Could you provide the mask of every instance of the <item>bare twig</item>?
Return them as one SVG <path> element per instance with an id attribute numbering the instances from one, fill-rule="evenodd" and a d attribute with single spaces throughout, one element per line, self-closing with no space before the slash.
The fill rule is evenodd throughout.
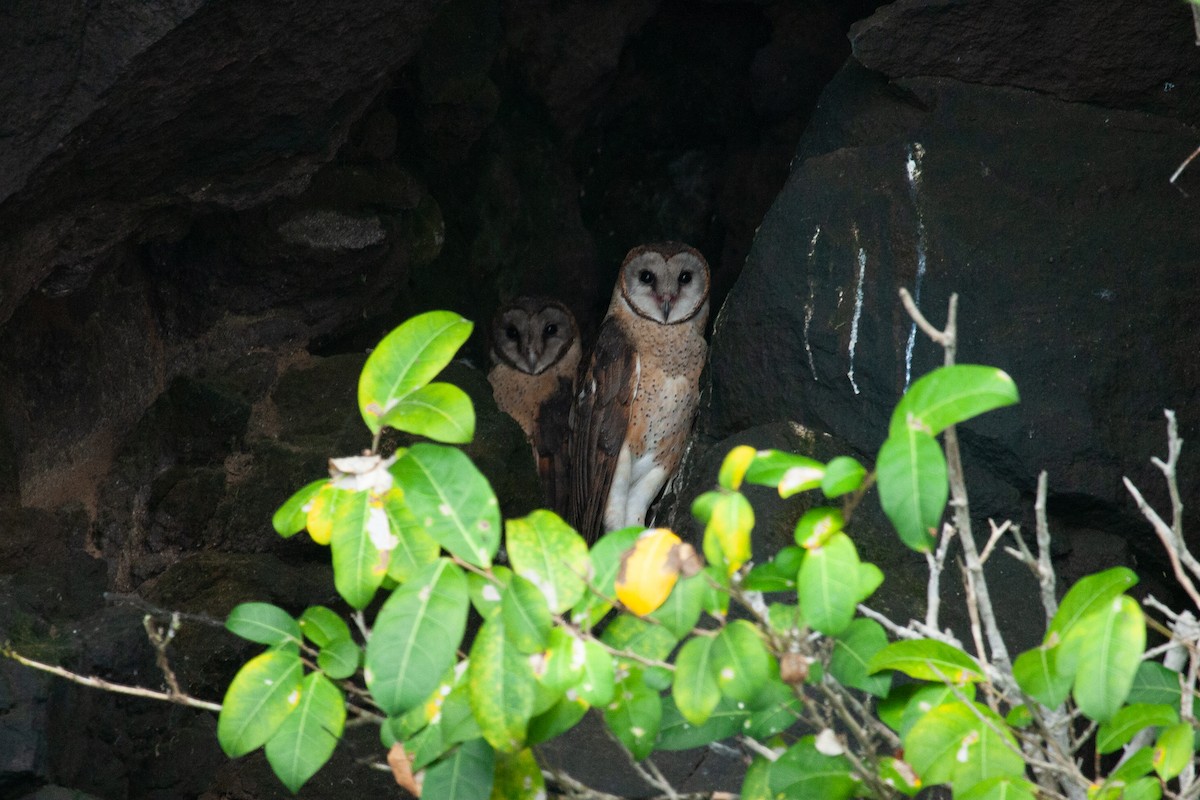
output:
<path id="1" fill-rule="evenodd" d="M 0 655 L 11 659 L 25 666 L 55 675 L 81 685 L 121 694 L 169 702 L 219 713 L 222 705 L 198 699 L 182 693 L 176 694 L 155 691 L 138 687 L 115 683 L 91 676 L 84 676 L 56 666 L 37 661 L 24 657 L 6 645 L 0 648 Z"/>
<path id="2" fill-rule="evenodd" d="M 996 525 L 993 521 L 989 519 L 989 524 L 991 528 L 991 533 L 988 540 L 980 554 L 980 559 L 981 563 L 985 564 L 995 547 L 1000 537 L 1014 527 L 1011 520 L 1005 520 L 1001 525 Z"/>
<path id="3" fill-rule="evenodd" d="M 148 614 L 143 617 L 143 626 L 156 652 L 156 663 L 166 680 L 170 696 L 182 696 L 186 694 L 182 690 L 174 673 L 170 666 L 166 652 L 166 648 L 173 639 L 178 629 L 180 620 L 177 614 L 173 615 L 167 628 L 161 629 L 156 625 L 153 616 Z"/>
<path id="4" fill-rule="evenodd" d="M 926 553 L 929 576 L 927 587 L 926 627 L 937 630 L 940 605 L 940 579 L 949 547 L 955 532 L 952 525 L 944 524 L 937 549 L 934 553 Z"/>
<path id="5" fill-rule="evenodd" d="M 901 287 L 899 291 L 900 297 L 906 311 L 922 331 L 936 343 L 945 347 L 953 344 L 952 339 L 947 339 L 947 332 L 939 330 L 927 320 L 917 307 L 911 295 L 906 288 Z M 951 295 L 951 303 L 956 303 L 956 295 Z M 953 337 L 953 331 L 948 335 Z"/>
<path id="6" fill-rule="evenodd" d="M 1128 478 L 1124 476 L 1123 483 L 1134 499 L 1139 510 L 1149 522 L 1162 543 L 1170 561 L 1176 578 L 1196 606 L 1200 609 L 1200 594 L 1183 568 L 1178 551 L 1174 544 L 1174 533 L 1172 529 L 1145 500 L 1139 491 Z"/>
<path id="7" fill-rule="evenodd" d="M 1043 470 L 1039 475 L 1037 494 L 1035 505 L 1036 531 L 1038 547 L 1037 568 L 1036 572 L 1039 582 L 1042 602 L 1048 625 L 1058 609 L 1055 584 L 1056 578 L 1051 561 L 1051 539 L 1046 515 L 1048 479 L 1047 471 Z"/>

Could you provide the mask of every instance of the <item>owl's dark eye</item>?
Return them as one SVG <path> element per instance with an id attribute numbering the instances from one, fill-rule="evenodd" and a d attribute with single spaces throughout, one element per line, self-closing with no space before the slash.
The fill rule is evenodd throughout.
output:
<path id="1" fill-rule="evenodd" d="M 655 282 L 655 275 L 649 270 L 642 270 L 639 274 L 639 281 L 644 284 L 651 285 Z"/>
<path id="2" fill-rule="evenodd" d="M 690 283 L 692 276 L 692 271 L 686 271 L 681 272 L 678 278 L 679 285 L 684 285 Z"/>
<path id="3" fill-rule="evenodd" d="M 544 337 L 550 337 L 555 335 L 558 331 L 558 327 L 555 323 L 550 323 L 545 326 L 543 331 Z"/>
<path id="4" fill-rule="evenodd" d="M 519 339 L 519 332 L 517 328 L 513 325 L 509 325 L 505 331 L 506 338 L 512 341 L 515 341 Z"/>

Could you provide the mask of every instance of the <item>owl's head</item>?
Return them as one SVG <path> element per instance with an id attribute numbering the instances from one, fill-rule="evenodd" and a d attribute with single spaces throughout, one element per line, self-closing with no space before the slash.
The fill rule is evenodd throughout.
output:
<path id="1" fill-rule="evenodd" d="M 692 247 L 677 242 L 665 242 L 636 247 L 628 253 L 622 265 L 614 296 L 622 298 L 635 314 L 661 324 L 676 324 L 697 319 L 702 326 L 707 318 L 710 280 L 709 267 L 703 256 Z"/>
<path id="2" fill-rule="evenodd" d="M 502 306 L 493 319 L 491 330 L 491 353 L 494 360 L 531 375 L 539 375 L 562 360 L 580 339 L 575 319 L 570 310 L 557 301 L 539 297 L 520 297 Z"/>

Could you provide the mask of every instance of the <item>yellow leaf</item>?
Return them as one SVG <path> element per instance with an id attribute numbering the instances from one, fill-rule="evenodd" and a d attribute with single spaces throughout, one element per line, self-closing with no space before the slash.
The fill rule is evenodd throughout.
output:
<path id="1" fill-rule="evenodd" d="M 719 484 L 726 489 L 735 490 L 739 489 L 747 471 L 754 460 L 757 452 L 754 448 L 744 445 L 733 448 L 728 454 L 723 461 L 719 474 Z"/>
<path id="2" fill-rule="evenodd" d="M 680 570 L 680 551 L 681 539 L 668 529 L 649 529 L 639 537 L 633 548 L 624 554 L 615 583 L 617 597 L 629 610 L 638 615 L 645 615 L 657 609 L 668 597 L 678 578 Z"/>
<path id="3" fill-rule="evenodd" d="M 322 545 L 328 545 L 331 539 L 335 506 L 335 495 L 336 489 L 328 484 L 321 489 L 313 500 L 307 513 L 306 524 L 309 534 L 313 541 Z"/>

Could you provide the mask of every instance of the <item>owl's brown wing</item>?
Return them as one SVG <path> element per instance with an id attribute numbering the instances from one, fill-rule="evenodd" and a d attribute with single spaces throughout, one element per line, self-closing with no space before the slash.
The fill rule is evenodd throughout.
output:
<path id="1" fill-rule="evenodd" d="M 609 317 L 603 323 L 587 370 L 582 375 L 571 421 L 571 455 L 573 474 L 569 519 L 587 541 L 592 542 L 604 533 L 604 514 L 619 455 L 629 427 L 631 407 L 637 384 L 638 357 L 635 348 L 616 319 Z"/>
<path id="2" fill-rule="evenodd" d="M 545 499 L 551 509 L 564 517 L 569 514 L 569 501 L 571 489 L 571 455 L 569 443 L 569 421 L 574 394 L 573 389 L 573 376 L 559 376 L 557 389 L 539 407 L 533 429 L 534 433 L 532 443 Z"/>

